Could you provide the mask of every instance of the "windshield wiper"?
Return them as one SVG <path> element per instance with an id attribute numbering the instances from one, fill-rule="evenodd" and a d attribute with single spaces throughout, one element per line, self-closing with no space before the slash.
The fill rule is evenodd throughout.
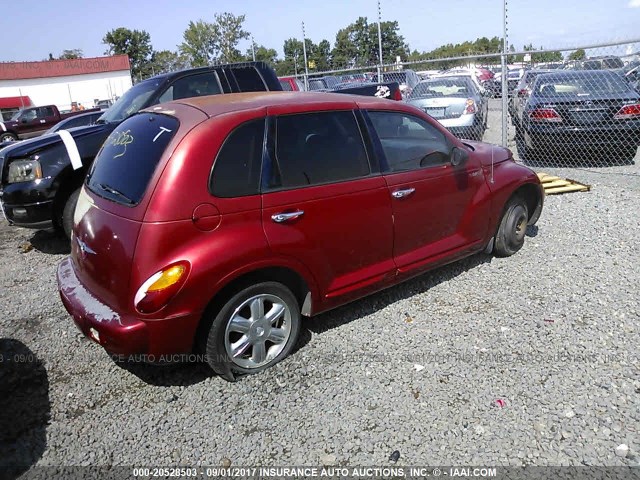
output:
<path id="1" fill-rule="evenodd" d="M 131 204 L 135 204 L 135 201 L 128 197 L 123 193 L 112 187 L 106 184 L 102 183 L 97 183 L 98 187 L 107 192 L 117 196 L 123 199 L 128 203 Z"/>

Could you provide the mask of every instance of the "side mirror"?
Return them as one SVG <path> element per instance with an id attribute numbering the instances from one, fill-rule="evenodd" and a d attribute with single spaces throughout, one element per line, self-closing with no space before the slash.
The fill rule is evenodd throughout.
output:
<path id="1" fill-rule="evenodd" d="M 451 156 L 450 162 L 452 166 L 456 167 L 463 164 L 468 158 L 468 152 L 458 147 L 454 147 Z"/>
<path id="2" fill-rule="evenodd" d="M 21 123 L 26 124 L 28 121 L 26 118 L 21 118 Z"/>

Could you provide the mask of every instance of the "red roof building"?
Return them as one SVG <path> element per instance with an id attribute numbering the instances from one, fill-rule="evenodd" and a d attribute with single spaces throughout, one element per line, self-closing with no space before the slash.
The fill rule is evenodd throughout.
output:
<path id="1" fill-rule="evenodd" d="M 56 105 L 62 111 L 69 110 L 74 103 L 89 107 L 102 100 L 115 100 L 124 94 L 132 85 L 129 58 L 125 55 L 76 59 L 66 59 L 31 62 L 0 62 L 0 116 L 5 117 L 12 115 L 16 110 L 29 106 Z"/>

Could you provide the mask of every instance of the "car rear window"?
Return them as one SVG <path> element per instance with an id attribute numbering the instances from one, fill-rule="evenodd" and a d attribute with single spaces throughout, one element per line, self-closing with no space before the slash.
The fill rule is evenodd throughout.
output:
<path id="1" fill-rule="evenodd" d="M 179 126 L 178 120 L 166 115 L 151 113 L 140 113 L 126 120 L 115 129 L 103 144 L 92 166 L 86 181 L 89 189 L 96 194 L 117 203 L 133 206 L 139 203 L 160 159 Z"/>
<path id="2" fill-rule="evenodd" d="M 582 96 L 606 94 L 621 93 L 629 92 L 629 86 L 619 75 L 609 72 L 584 72 L 584 74 L 567 75 L 557 76 L 553 74 L 539 76 L 535 84 L 534 90 L 536 95 L 547 97 L 552 96 Z"/>

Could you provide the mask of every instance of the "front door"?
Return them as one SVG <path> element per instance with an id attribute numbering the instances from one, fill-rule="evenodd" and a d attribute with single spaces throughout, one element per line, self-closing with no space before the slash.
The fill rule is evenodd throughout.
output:
<path id="1" fill-rule="evenodd" d="M 475 205 L 475 199 L 485 182 L 480 163 L 471 156 L 464 164 L 454 167 L 451 163 L 451 146 L 444 133 L 424 119 L 407 113 L 382 111 L 368 113 L 384 152 L 383 168 L 392 204 L 394 224 L 394 260 L 400 272 L 426 266 L 440 257 L 448 256 L 483 239 L 486 233 L 487 216 Z M 481 210 L 486 209 L 484 203 Z"/>

